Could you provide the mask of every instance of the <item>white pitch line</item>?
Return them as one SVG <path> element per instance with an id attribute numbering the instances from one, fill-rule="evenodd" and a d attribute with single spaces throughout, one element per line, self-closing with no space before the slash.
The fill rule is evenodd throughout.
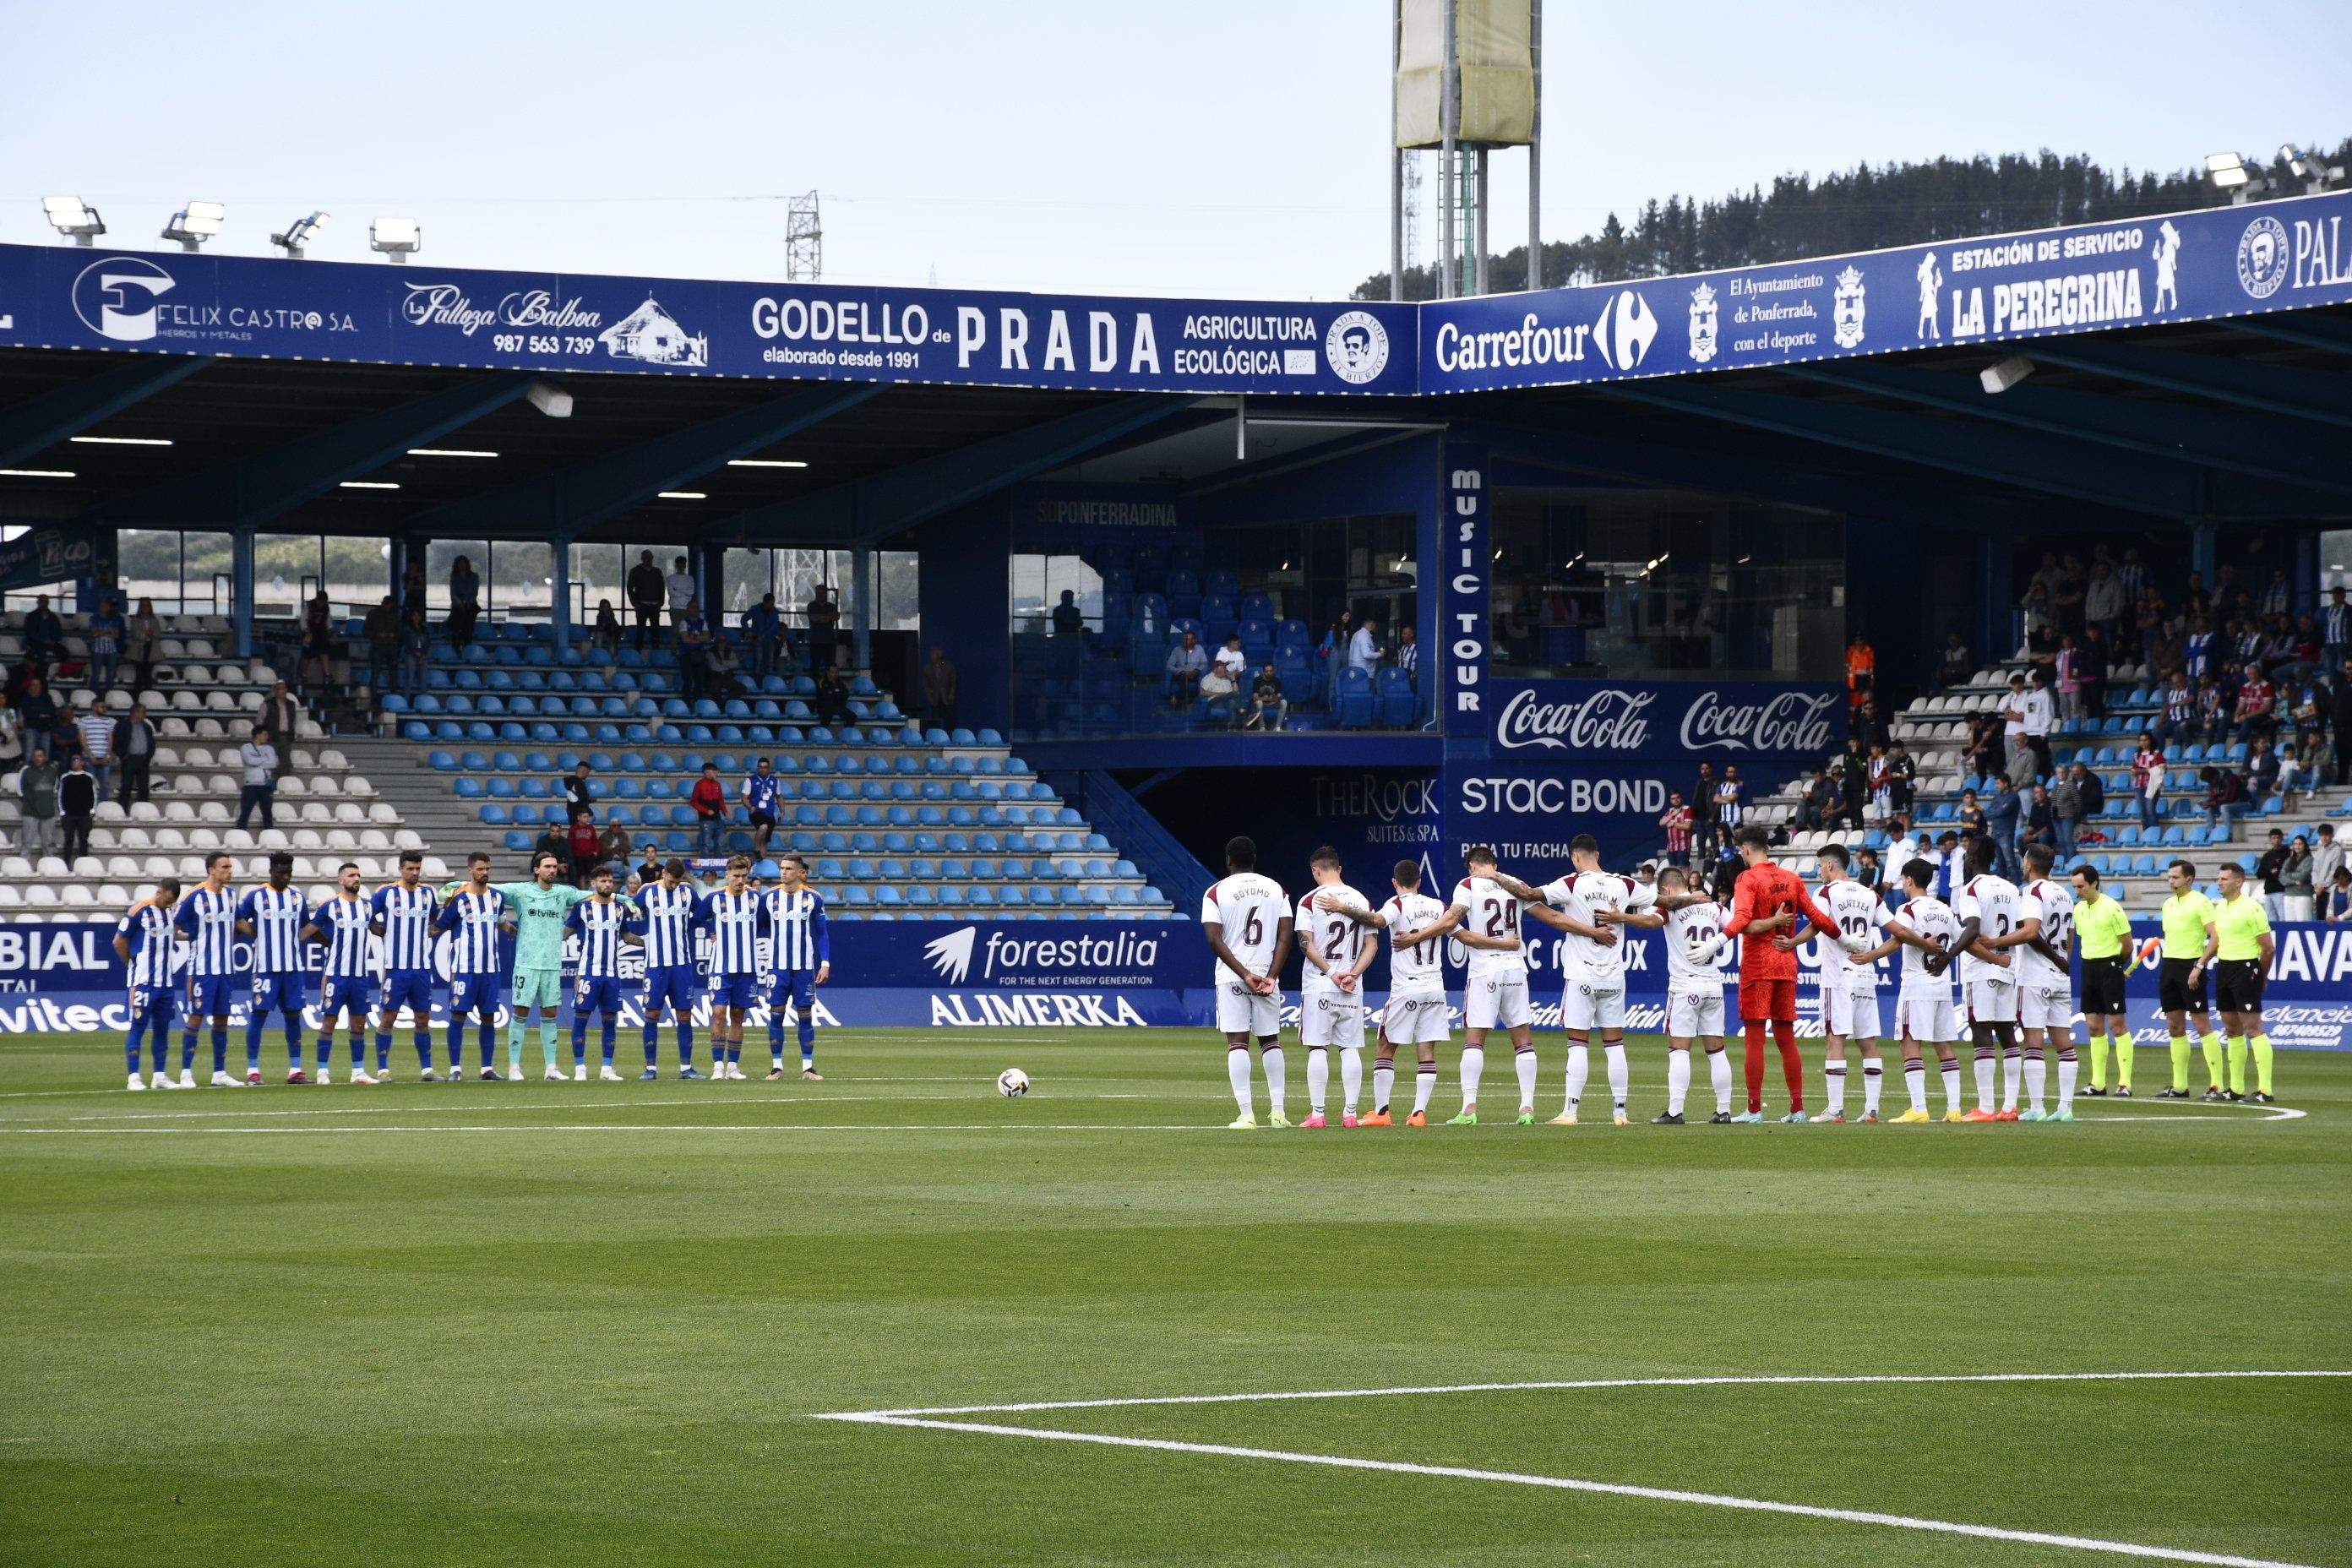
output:
<path id="1" fill-rule="evenodd" d="M 1267 1460 L 1321 1467 L 1476 1480 L 1906 1529 L 2003 1542 L 2072 1548 L 2142 1558 L 2237 1568 L 2307 1568 L 2273 1560 L 1938 1520 L 1885 1512 L 1806 1505 L 1728 1495 L 1460 1467 L 1427 1465 L 1353 1457 L 970 1422 L 957 1422 L 868 1414 L 829 1415 L 825 1419 L 1208 1456 Z"/>
<path id="2" fill-rule="evenodd" d="M 86 1136 L 231 1135 L 323 1137 L 398 1133 L 455 1133 L 537 1136 L 581 1132 L 612 1132 L 690 1135 L 706 1133 L 891 1132 L 929 1133 L 974 1131 L 995 1132 L 1045 1131 L 1167 1132 L 1193 1133 L 1228 1131 L 1222 1124 L 1032 1123 L 1008 1122 L 943 1124 L 791 1123 L 699 1124 L 681 1122 L 472 1125 L 450 1124 L 338 1126 L 110 1126 L 21 1127 L 0 1124 L 0 1136 Z"/>
<path id="3" fill-rule="evenodd" d="M 425 1108 L 413 1104 L 358 1105 L 270 1110 L 89 1112 L 72 1116 L 74 1121 L 136 1121 L 190 1120 L 205 1118 L 275 1118 L 416 1113 Z M 821 1094 L 805 1098 L 796 1087 L 789 1091 L 796 1098 L 753 1102 L 781 1109 L 801 1109 L 844 1103 L 950 1103 L 980 1098 L 979 1090 L 970 1094 L 860 1095 Z M 461 1109 L 476 1112 L 565 1111 L 583 1108 L 577 1102 L 541 1100 L 503 1105 L 466 1105 Z M 714 1106 L 727 1103 L 713 1096 L 687 1099 L 620 1100 L 593 1107 L 598 1110 L 681 1106 Z M 1056 1099 L 1070 1100 L 1129 1100 L 1164 1097 L 1123 1093 L 1086 1095 L 1056 1095 Z M 457 1110 L 462 1107 L 451 1104 L 442 1109 Z M 1181 1098 L 1206 1099 L 1205 1094 Z"/>

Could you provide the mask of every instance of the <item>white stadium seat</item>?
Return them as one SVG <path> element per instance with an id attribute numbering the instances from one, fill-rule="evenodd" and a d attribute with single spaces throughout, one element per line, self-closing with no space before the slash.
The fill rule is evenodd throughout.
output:
<path id="1" fill-rule="evenodd" d="M 22 889 L 24 905 L 28 908 L 45 910 L 57 908 L 60 901 L 57 888 L 48 882 L 35 882 Z"/>

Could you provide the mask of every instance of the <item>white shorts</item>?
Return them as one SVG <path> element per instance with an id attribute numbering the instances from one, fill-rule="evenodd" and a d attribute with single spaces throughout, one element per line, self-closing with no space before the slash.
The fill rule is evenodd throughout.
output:
<path id="1" fill-rule="evenodd" d="M 1704 990 L 1670 990 L 1667 1006 L 1667 1034 L 1671 1038 L 1688 1039 L 1701 1037 L 1720 1038 L 1725 1034 L 1725 1006 L 1723 987 L 1717 984 Z"/>
<path id="2" fill-rule="evenodd" d="M 1895 1023 L 1898 1035 L 1921 1043 L 1949 1044 L 1958 1038 L 1956 1011 L 1948 988 L 1941 994 L 1900 994 L 1896 1002 Z"/>
<path id="3" fill-rule="evenodd" d="M 2070 990 L 2066 984 L 2040 982 L 2019 986 L 2018 1022 L 2026 1028 L 2070 1031 L 2075 1015 Z"/>
<path id="4" fill-rule="evenodd" d="M 1471 977 L 1465 984 L 1465 1026 L 1471 1030 L 1512 1029 L 1528 1025 L 1531 1019 L 1527 975 L 1523 973 Z"/>
<path id="5" fill-rule="evenodd" d="M 1997 983 L 1980 976 L 1965 982 L 1967 1011 L 1970 1023 L 2016 1023 L 2019 1013 L 2018 986 L 2012 984 Z"/>
<path id="6" fill-rule="evenodd" d="M 1850 1039 L 1876 1040 L 1880 1032 L 1880 1015 L 1876 987 L 1858 990 L 1829 984 L 1820 991 L 1822 1018 L 1826 1033 Z"/>
<path id="7" fill-rule="evenodd" d="M 1382 1017 L 1381 1034 L 1391 1044 L 1444 1043 L 1450 1038 L 1450 1017 L 1447 999 L 1442 988 L 1430 987 L 1391 992 Z"/>
<path id="8" fill-rule="evenodd" d="M 1301 1044 L 1310 1047 L 1360 1047 L 1363 1042 L 1363 1004 L 1360 993 L 1341 993 L 1334 989 L 1318 989 L 1301 993 Z"/>
<path id="9" fill-rule="evenodd" d="M 1571 980 L 1566 985 L 1563 995 L 1562 1020 L 1564 1028 L 1580 1031 L 1601 1030 L 1622 1030 L 1624 1020 L 1624 994 L 1622 985 L 1613 990 L 1602 991 L 1584 982 Z"/>
<path id="10" fill-rule="evenodd" d="M 1237 979 L 1224 977 L 1217 984 L 1216 1026 L 1219 1033 L 1228 1037 L 1245 1036 L 1259 1039 L 1276 1037 L 1280 1034 L 1282 996 L 1279 992 L 1262 996 L 1253 994 Z"/>

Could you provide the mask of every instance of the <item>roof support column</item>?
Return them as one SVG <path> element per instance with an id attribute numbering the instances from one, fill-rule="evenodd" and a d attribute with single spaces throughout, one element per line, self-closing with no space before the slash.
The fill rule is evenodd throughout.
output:
<path id="1" fill-rule="evenodd" d="M 236 654 L 241 658 L 251 658 L 254 649 L 255 596 L 255 531 L 250 526 L 239 526 L 232 531 L 232 563 L 231 610 Z"/>
<path id="2" fill-rule="evenodd" d="M 568 653 L 571 645 L 572 614 L 571 600 L 572 562 L 571 555 L 572 540 L 567 535 L 559 534 L 551 539 L 551 574 L 553 580 L 551 598 L 551 619 L 552 646 L 559 658 Z"/>
<path id="3" fill-rule="evenodd" d="M 2210 590 L 2216 570 L 2216 525 L 2210 520 L 2195 521 L 2191 526 L 2191 569 L 2201 574 Z"/>
<path id="4" fill-rule="evenodd" d="M 853 662 L 857 670 L 871 672 L 871 634 L 874 621 L 873 598 L 875 588 L 875 552 L 872 543 L 860 542 L 854 547 L 853 568 L 855 589 L 853 622 Z"/>

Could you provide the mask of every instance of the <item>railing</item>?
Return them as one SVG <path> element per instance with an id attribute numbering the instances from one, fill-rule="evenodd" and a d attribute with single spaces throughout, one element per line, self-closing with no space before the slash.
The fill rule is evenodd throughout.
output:
<path id="1" fill-rule="evenodd" d="M 1133 795 L 1104 770 L 1087 770 L 1070 776 L 1065 793 L 1093 828 L 1111 839 L 1120 856 L 1134 861 L 1149 881 L 1170 898 L 1180 918 L 1197 907 L 1215 879 Z"/>

